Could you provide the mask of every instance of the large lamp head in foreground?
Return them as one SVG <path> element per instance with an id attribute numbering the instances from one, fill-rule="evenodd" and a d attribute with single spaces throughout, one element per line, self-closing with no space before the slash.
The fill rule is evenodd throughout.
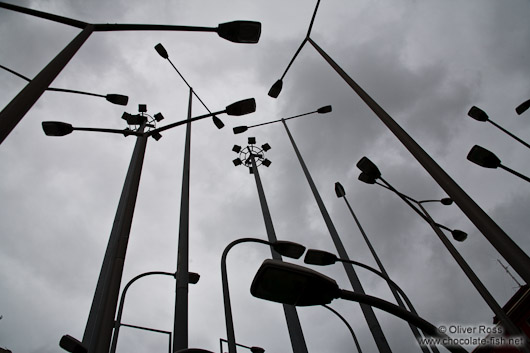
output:
<path id="1" fill-rule="evenodd" d="M 462 242 L 466 240 L 468 235 L 464 232 L 460 230 L 453 230 L 451 231 L 453 238 L 457 241 Z"/>
<path id="2" fill-rule="evenodd" d="M 332 279 L 320 273 L 304 267 L 277 260 L 268 259 L 263 262 L 254 279 L 251 286 L 251 294 L 258 298 L 280 303 L 298 306 L 307 306 L 328 304 L 334 299 L 340 297 L 340 290 L 336 282 Z"/>
<path id="3" fill-rule="evenodd" d="M 375 179 L 381 177 L 381 173 L 375 164 L 366 157 L 362 157 L 356 165 L 362 172 Z"/>
<path id="4" fill-rule="evenodd" d="M 484 148 L 480 146 L 476 145 L 472 147 L 472 148 L 468 154 L 467 157 L 468 160 L 480 166 L 487 168 L 496 168 L 500 166 L 502 161 L 498 158 L 495 154 Z"/>
<path id="5" fill-rule="evenodd" d="M 239 116 L 255 112 L 256 110 L 256 103 L 254 98 L 251 98 L 236 102 L 228 106 L 227 106 L 225 111 L 227 115 L 235 116 Z"/>
<path id="6" fill-rule="evenodd" d="M 283 81 L 280 79 L 276 81 L 270 89 L 268 93 L 269 96 L 273 98 L 277 98 L 279 95 L 282 89 L 283 85 Z"/>
<path id="7" fill-rule="evenodd" d="M 73 130 L 73 126 L 70 124 L 62 122 L 49 121 L 46 121 L 42 122 L 42 127 L 44 131 L 44 133 L 48 136 L 64 136 L 69 134 L 74 131 Z"/>
<path id="8" fill-rule="evenodd" d="M 242 43 L 253 44 L 258 42 L 260 37 L 261 31 L 261 23 L 253 21 L 232 21 L 234 22 L 223 23 L 218 25 L 217 32 L 219 36 L 227 40 L 238 43 Z"/>

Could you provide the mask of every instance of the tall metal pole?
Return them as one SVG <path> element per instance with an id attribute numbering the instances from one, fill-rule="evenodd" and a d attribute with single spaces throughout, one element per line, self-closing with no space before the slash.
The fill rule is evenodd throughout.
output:
<path id="1" fill-rule="evenodd" d="M 0 113 L 0 145 L 45 91 L 79 49 L 93 32 L 95 27 L 87 23 L 83 30 L 32 80 L 17 95 Z"/>
<path id="2" fill-rule="evenodd" d="M 303 170 L 316 201 L 338 253 L 340 258 L 349 259 L 349 258 L 342 242 L 335 228 L 324 204 L 301 155 L 284 119 L 282 121 L 299 161 Z M 364 304 L 359 304 L 364 315 L 380 353 L 387 353 L 392 352 L 390 348 L 379 323 L 371 306 Z M 344 267 L 353 289 L 356 292 L 364 294 L 364 290 L 356 273 L 352 265 L 350 264 L 343 263 Z"/>
<path id="3" fill-rule="evenodd" d="M 350 212 L 362 235 L 382 274 L 383 274 L 387 277 L 389 277 L 387 272 L 377 254 L 370 241 L 353 210 L 348 201 L 345 195 L 343 197 Z M 426 345 L 422 345 L 420 341 L 422 337 L 417 327 L 409 323 L 408 323 L 415 337 L 419 341 L 421 350 L 425 353 L 429 353 L 430 352 Z M 400 296 L 396 289 L 392 285 L 388 284 L 390 289 L 397 302 L 398 306 L 406 310 L 407 309 Z M 412 306 L 410 310 L 413 314 L 419 315 Z M 430 347 L 435 353 L 439 352 L 434 345 Z"/>
<path id="4" fill-rule="evenodd" d="M 528 285 L 530 283 L 530 258 L 464 191 L 420 146 L 384 109 L 380 106 L 323 50 L 310 38 L 308 40 L 320 54 L 369 107 L 399 140 L 409 151 L 466 215 Z"/>
<path id="5" fill-rule="evenodd" d="M 180 218 L 177 261 L 175 311 L 173 337 L 173 351 L 176 352 L 188 348 L 188 307 L 189 269 L 189 201 L 190 173 L 191 121 L 188 121 L 186 125 L 186 133 L 181 196 Z M 188 115 L 188 120 L 191 119 L 193 90 L 190 86 L 189 92 Z"/>
<path id="6" fill-rule="evenodd" d="M 308 352 L 297 312 L 295 306 L 283 304 L 284 311 L 291 341 L 292 348 L 294 353 L 306 353 Z M 253 175 L 254 173 L 259 198 L 265 224 L 268 240 L 271 244 L 277 241 L 270 213 L 256 163 L 254 156 L 251 152 L 250 158 L 252 165 Z M 282 260 L 282 257 L 271 248 L 272 259 Z M 236 353 L 234 352 L 229 352 L 230 353 Z"/>
<path id="7" fill-rule="evenodd" d="M 121 195 L 99 277 L 83 338 L 83 343 L 90 353 L 108 352 L 111 341 L 112 333 L 124 263 L 139 185 L 147 141 L 146 135 L 137 137 L 131 160 Z M 145 126 L 145 122 L 138 131 L 143 132 Z"/>

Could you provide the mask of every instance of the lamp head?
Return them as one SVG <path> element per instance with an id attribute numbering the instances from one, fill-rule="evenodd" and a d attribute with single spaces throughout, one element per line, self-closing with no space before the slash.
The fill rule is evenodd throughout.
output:
<path id="1" fill-rule="evenodd" d="M 248 137 L 248 144 L 252 145 L 256 144 L 256 138 L 254 137 Z"/>
<path id="2" fill-rule="evenodd" d="M 454 201 L 450 198 L 443 198 L 439 201 L 444 205 L 451 205 L 453 202 Z"/>
<path id="3" fill-rule="evenodd" d="M 468 160 L 480 166 L 487 168 L 496 168 L 500 166 L 502 161 L 498 158 L 495 154 L 484 148 L 480 146 L 476 145 L 472 147 L 472 148 L 468 154 L 467 157 Z"/>
<path id="4" fill-rule="evenodd" d="M 237 158 L 233 160 L 233 163 L 236 167 L 242 164 L 242 162 L 240 158 Z"/>
<path id="5" fill-rule="evenodd" d="M 271 146 L 267 143 L 266 143 L 261 146 L 263 150 L 264 151 L 266 152 L 270 150 L 271 148 Z"/>
<path id="6" fill-rule="evenodd" d="M 530 99 L 522 103 L 515 109 L 517 114 L 520 115 L 524 112 L 530 108 Z"/>
<path id="7" fill-rule="evenodd" d="M 238 145 L 234 145 L 232 149 L 233 152 L 238 153 L 241 151 L 241 146 Z"/>
<path id="8" fill-rule="evenodd" d="M 213 121 L 215 125 L 218 129 L 222 129 L 225 126 L 223 122 L 218 117 L 214 115 L 212 118 Z"/>
<path id="9" fill-rule="evenodd" d="M 468 114 L 468 116 L 478 121 L 484 122 L 488 120 L 488 115 L 481 109 L 475 106 L 472 106 L 469 111 Z"/>
<path id="10" fill-rule="evenodd" d="M 329 304 L 333 299 L 338 298 L 340 294 L 340 290 L 336 282 L 332 279 L 320 273 L 304 267 L 277 260 L 268 259 L 264 261 L 253 280 L 251 287 L 251 294 L 258 298 L 280 303 L 298 306 L 307 306 Z"/>
<path id="11" fill-rule="evenodd" d="M 154 47 L 155 49 L 162 58 L 167 59 L 168 59 L 168 54 L 166 50 L 161 43 L 159 43 Z"/>
<path id="12" fill-rule="evenodd" d="M 283 81 L 280 79 L 276 81 L 270 89 L 268 93 L 269 96 L 273 98 L 277 98 L 279 95 L 282 89 L 283 85 Z"/>
<path id="13" fill-rule="evenodd" d="M 244 132 L 248 130 L 248 127 L 246 126 L 236 126 L 238 127 L 234 127 L 233 130 L 234 134 L 239 134 Z"/>
<path id="14" fill-rule="evenodd" d="M 68 352 L 75 353 L 86 353 L 89 351 L 88 350 L 80 341 L 69 335 L 65 335 L 60 339 L 59 346 Z"/>
<path id="15" fill-rule="evenodd" d="M 374 177 L 363 172 L 362 171 L 357 179 L 365 183 L 370 184 L 374 184 L 376 183 L 376 179 Z"/>
<path id="16" fill-rule="evenodd" d="M 283 256 L 296 259 L 300 258 L 305 251 L 305 247 L 302 245 L 294 242 L 286 241 L 282 241 L 280 240 L 272 243 L 272 248 L 278 253 Z"/>
<path id="17" fill-rule="evenodd" d="M 258 42 L 260 37 L 261 31 L 261 23 L 253 21 L 235 21 L 231 22 L 223 23 L 218 25 L 217 32 L 219 36 L 227 40 L 238 43 L 242 43 L 253 44 Z"/>
<path id="18" fill-rule="evenodd" d="M 468 234 L 460 230 L 452 230 L 451 232 L 453 237 L 456 241 L 462 242 L 467 238 Z"/>
<path id="19" fill-rule="evenodd" d="M 260 347 L 253 346 L 251 347 L 250 348 L 251 353 L 264 353 L 265 351 L 264 349 Z"/>
<path id="20" fill-rule="evenodd" d="M 151 136 L 157 141 L 159 141 L 162 137 L 162 135 L 158 132 L 154 132 Z"/>
<path id="21" fill-rule="evenodd" d="M 336 182 L 335 185 L 335 191 L 338 198 L 343 197 L 346 195 L 344 187 L 338 182 Z"/>
<path id="22" fill-rule="evenodd" d="M 361 171 L 367 174 L 371 177 L 375 179 L 381 177 L 381 173 L 375 164 L 366 157 L 362 157 L 356 165 Z"/>
<path id="23" fill-rule="evenodd" d="M 128 96 L 117 94 L 107 94 L 105 97 L 107 101 L 108 101 L 114 104 L 126 106 L 128 103 Z"/>
<path id="24" fill-rule="evenodd" d="M 309 249 L 306 254 L 304 259 L 304 263 L 322 266 L 330 265 L 336 263 L 338 260 L 337 256 L 331 253 L 321 250 Z"/>
<path id="25" fill-rule="evenodd" d="M 160 113 L 158 113 L 154 115 L 155 120 L 158 122 L 159 122 L 164 119 L 164 116 Z"/>
<path id="26" fill-rule="evenodd" d="M 74 130 L 72 125 L 67 123 L 62 122 L 48 121 L 44 121 L 46 122 L 42 122 L 42 126 L 44 133 L 48 136 L 64 136 L 70 134 Z"/>
<path id="27" fill-rule="evenodd" d="M 324 106 L 318 109 L 317 111 L 319 114 L 323 114 L 328 113 L 332 111 L 332 106 L 330 105 L 326 106 Z"/>
<path id="28" fill-rule="evenodd" d="M 124 112 L 122 116 L 122 120 L 123 119 L 130 125 L 140 125 L 148 119 L 145 116 L 137 114 L 135 115 L 130 114 L 126 112 Z"/>
<path id="29" fill-rule="evenodd" d="M 256 103 L 254 98 L 251 98 L 243 100 L 234 103 L 228 106 L 227 106 L 225 111 L 227 115 L 236 116 L 246 115 L 247 114 L 252 113 L 256 111 Z"/>
<path id="30" fill-rule="evenodd" d="M 263 165 L 266 167 L 270 167 L 270 166 L 272 162 L 268 159 L 264 159 L 262 162 L 262 166 Z"/>

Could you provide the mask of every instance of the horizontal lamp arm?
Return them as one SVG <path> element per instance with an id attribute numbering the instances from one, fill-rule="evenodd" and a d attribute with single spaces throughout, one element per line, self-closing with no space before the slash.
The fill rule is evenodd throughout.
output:
<path id="1" fill-rule="evenodd" d="M 73 127 L 73 130 L 82 131 L 104 132 L 109 133 L 113 133 L 120 134 L 128 136 L 128 135 L 143 136 L 148 135 L 137 131 L 129 130 L 108 129 L 102 128 L 91 128 L 77 127 Z"/>
<path id="2" fill-rule="evenodd" d="M 156 133 L 170 129 L 174 127 L 182 125 L 187 123 L 213 116 L 214 115 L 221 114 L 226 112 L 226 110 L 222 110 L 217 112 L 211 113 L 181 121 L 153 130 L 146 133 L 147 136 L 150 136 Z"/>
<path id="3" fill-rule="evenodd" d="M 84 29 L 88 24 L 88 23 L 81 21 L 52 14 L 44 12 L 18 6 L 11 4 L 0 2 L 0 7 L 3 8 L 30 15 L 42 18 L 56 22 L 79 28 Z"/>
<path id="4" fill-rule="evenodd" d="M 319 112 L 315 110 L 315 111 L 310 112 L 294 116 L 286 118 L 284 118 L 272 121 L 254 125 L 247 126 L 247 128 L 258 127 L 256 126 L 261 126 L 274 123 L 279 122 L 283 120 L 287 120 L 292 119 L 303 116 L 316 113 Z"/>
<path id="5" fill-rule="evenodd" d="M 174 25 L 143 24 L 127 24 L 107 23 L 105 24 L 95 24 L 94 31 L 156 31 L 182 31 L 205 32 L 217 32 L 217 28 L 207 27 L 184 26 Z"/>

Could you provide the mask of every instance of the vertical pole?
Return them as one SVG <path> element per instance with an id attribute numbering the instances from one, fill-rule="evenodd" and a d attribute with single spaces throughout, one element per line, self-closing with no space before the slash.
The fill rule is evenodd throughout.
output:
<path id="1" fill-rule="evenodd" d="M 31 108 L 71 59 L 92 33 L 95 25 L 87 24 L 85 28 L 32 80 L 19 93 L 0 113 L 0 145 L 24 116 Z"/>
<path id="2" fill-rule="evenodd" d="M 183 170 L 181 198 L 180 218 L 177 261 L 176 282 L 175 316 L 174 315 L 173 348 L 174 352 L 188 348 L 188 298 L 189 276 L 188 262 L 189 252 L 189 198 L 190 174 L 191 120 L 186 123 L 186 131 L 184 161 Z M 187 119 L 191 119 L 193 89 L 190 87 L 189 93 L 188 114 Z"/>
<path id="3" fill-rule="evenodd" d="M 313 194 L 323 217 L 331 237 L 334 243 L 340 258 L 343 259 L 349 259 L 349 258 L 342 242 L 334 226 L 328 213 L 309 172 L 297 147 L 293 138 L 284 119 L 282 121 L 299 161 L 306 177 Z M 385 336 L 371 306 L 364 304 L 359 304 L 364 315 L 380 353 L 390 353 L 391 351 Z M 351 284 L 354 291 L 358 293 L 365 294 L 364 290 L 356 273 L 352 265 L 342 262 Z"/>
<path id="4" fill-rule="evenodd" d="M 83 338 L 83 343 L 87 348 L 89 353 L 108 352 L 110 344 L 114 321 L 124 263 L 135 206 L 148 136 L 138 136 L 136 142 L 118 206 L 102 266 Z M 143 132 L 145 126 L 145 122 L 138 131 Z"/>
<path id="5" fill-rule="evenodd" d="M 367 236 L 364 230 L 349 203 L 345 195 L 344 199 L 348 208 L 356 223 L 363 237 L 381 272 L 384 276 L 389 277 L 387 272 Z M 424 353 L 428 353 L 430 352 L 427 346 L 421 344 L 420 340 L 422 337 L 417 327 L 409 323 L 408 323 L 413 333 L 413 334 L 420 344 L 420 348 Z M 396 300 L 397 304 L 402 308 L 406 310 L 407 309 L 396 289 L 388 283 L 391 291 Z M 412 306 L 409 310 L 416 315 L 418 315 L 414 308 Z M 439 352 L 434 345 L 430 347 L 435 353 Z"/>
<path id="6" fill-rule="evenodd" d="M 432 177 L 454 201 L 469 219 L 521 277 L 526 283 L 530 285 L 530 258 L 465 192 L 421 147 L 384 109 L 380 106 L 326 53 L 311 39 L 307 39 L 320 54 L 369 107 L 409 151 Z"/>
<path id="7" fill-rule="evenodd" d="M 306 353 L 308 352 L 297 312 L 295 306 L 283 304 L 284 311 L 291 341 L 292 348 L 294 353 Z M 254 173 L 259 198 L 269 243 L 273 243 L 277 241 L 270 213 L 256 163 L 253 155 L 251 154 L 250 158 L 252 163 L 253 175 Z M 282 257 L 271 248 L 272 258 L 278 260 L 282 260 Z M 232 352 L 229 349 L 229 353 L 236 353 Z"/>

